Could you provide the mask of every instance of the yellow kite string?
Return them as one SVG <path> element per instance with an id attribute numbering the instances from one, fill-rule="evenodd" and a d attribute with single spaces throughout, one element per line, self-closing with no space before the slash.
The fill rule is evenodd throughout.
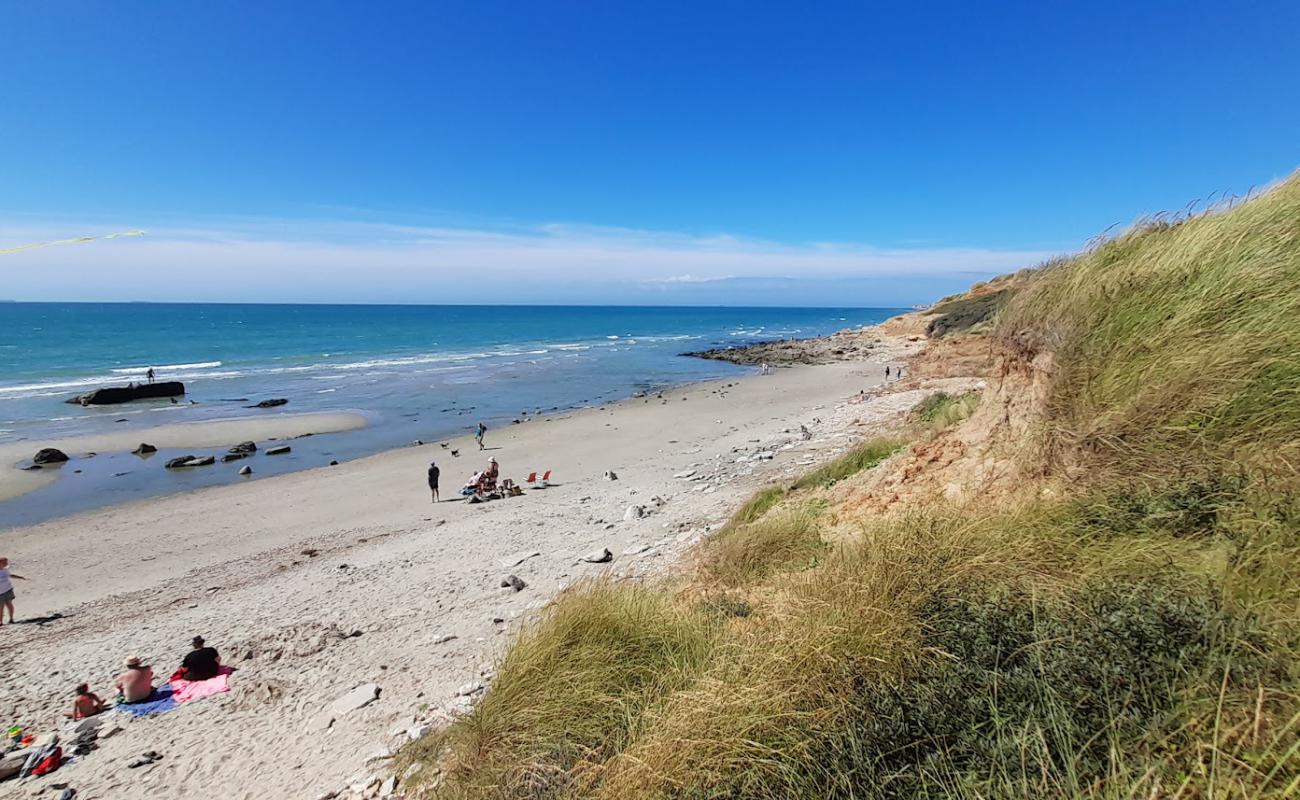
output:
<path id="1" fill-rule="evenodd" d="M 145 231 L 137 230 L 120 232 L 99 236 L 88 236 L 30 244 L 6 249 L 0 249 L 0 255 L 9 254 L 56 245 L 85 243 L 101 239 L 112 239 L 130 236 L 143 236 Z"/>

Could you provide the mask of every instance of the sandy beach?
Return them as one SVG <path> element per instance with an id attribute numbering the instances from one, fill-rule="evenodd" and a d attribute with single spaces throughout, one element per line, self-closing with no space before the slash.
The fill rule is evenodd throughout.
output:
<path id="1" fill-rule="evenodd" d="M 482 454 L 471 439 L 406 448 L 334 466 L 120 506 L 5 532 L 3 551 L 30 581 L 17 583 L 19 624 L 0 628 L 6 658 L 0 668 L 0 706 L 11 721 L 37 733 L 53 729 L 82 679 L 104 696 L 125 657 L 138 654 L 164 678 L 178 665 L 192 635 L 202 634 L 235 669 L 231 692 L 138 720 L 110 711 L 114 735 L 100 740 L 98 749 L 23 789 L 30 793 L 53 781 L 71 783 L 83 798 L 183 797 L 302 798 L 346 796 L 350 783 L 384 775 L 386 757 L 416 727 L 435 723 L 467 707 L 514 628 L 568 584 L 604 574 L 633 575 L 666 569 L 757 488 L 807 471 L 898 416 L 925 395 L 922 390 L 882 391 L 882 366 L 921 346 L 899 338 L 872 352 L 879 360 L 777 369 L 770 375 L 704 384 L 490 431 Z M 491 455 L 499 459 L 503 476 L 522 482 L 529 472 L 551 469 L 554 486 L 478 506 L 455 500 L 457 487 Z M 379 699 L 351 713 L 325 713 L 336 699 L 365 682 L 381 687 Z M 432 505 L 424 480 L 429 460 L 441 464 L 444 502 Z M 163 760 L 135 770 L 126 764 L 146 749 L 160 752 Z M 614 556 L 608 564 L 585 563 L 581 556 L 606 547 Z M 499 586 L 512 573 L 528 584 L 521 592 Z M 60 614 L 45 624 L 20 623 Z"/>

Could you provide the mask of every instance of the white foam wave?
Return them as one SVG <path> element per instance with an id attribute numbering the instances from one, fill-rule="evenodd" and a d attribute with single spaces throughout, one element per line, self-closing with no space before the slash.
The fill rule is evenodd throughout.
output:
<path id="1" fill-rule="evenodd" d="M 165 371 L 174 372 L 221 367 L 224 363 L 220 361 L 211 361 L 169 365 L 152 366 L 156 373 Z M 146 366 L 114 369 L 109 370 L 115 374 L 145 374 L 150 367 Z"/>

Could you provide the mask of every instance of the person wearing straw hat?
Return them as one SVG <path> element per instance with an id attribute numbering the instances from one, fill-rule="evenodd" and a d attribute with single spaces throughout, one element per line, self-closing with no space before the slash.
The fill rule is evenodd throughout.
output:
<path id="1" fill-rule="evenodd" d="M 118 676 L 113 685 L 119 694 L 119 702 L 130 703 L 136 703 L 148 700 L 153 691 L 153 669 L 149 666 L 143 665 L 140 658 L 136 656 L 131 656 L 125 662 L 126 670 Z"/>

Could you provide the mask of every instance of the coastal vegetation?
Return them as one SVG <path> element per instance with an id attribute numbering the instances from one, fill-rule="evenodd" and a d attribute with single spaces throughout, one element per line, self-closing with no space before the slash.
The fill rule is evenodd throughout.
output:
<path id="1" fill-rule="evenodd" d="M 452 798 L 1015 798 L 1293 797 L 1300 792 L 1300 415 L 1300 181 L 1294 178 L 1249 203 L 1177 220 L 1157 219 L 1027 275 L 975 304 L 953 299 L 934 311 L 963 321 L 930 334 L 985 337 L 993 380 L 982 395 L 935 395 L 916 408 L 900 439 L 869 442 L 793 484 L 761 491 L 702 546 L 687 574 L 650 582 L 590 583 L 568 590 L 514 640 L 485 699 L 460 721 L 409 746 L 401 759 L 420 765 L 411 782 L 433 796 Z M 956 495 L 907 487 L 982 480 L 979 491 Z M 887 495 L 873 491 L 886 475 L 902 476 Z M 943 461 L 932 455 L 946 444 L 964 457 Z M 1000 469 L 970 472 L 979 457 Z"/>

